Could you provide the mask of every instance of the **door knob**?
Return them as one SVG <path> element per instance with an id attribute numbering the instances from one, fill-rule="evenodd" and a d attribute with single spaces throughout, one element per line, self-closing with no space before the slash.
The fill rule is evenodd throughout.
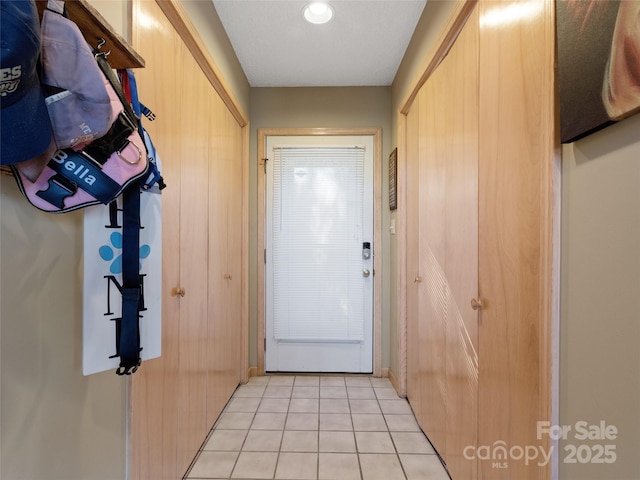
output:
<path id="1" fill-rule="evenodd" d="M 422 277 L 418 275 L 414 279 L 414 283 L 421 283 L 422 281 Z"/>
<path id="2" fill-rule="evenodd" d="M 370 276 L 370 271 L 367 269 L 363 269 L 363 275 L 365 278 Z"/>
<path id="3" fill-rule="evenodd" d="M 186 293 L 185 289 L 181 287 L 178 287 L 174 288 L 174 295 L 182 297 L 184 297 Z"/>
<path id="4" fill-rule="evenodd" d="M 232 278 L 232 276 L 230 274 L 226 273 L 224 275 L 224 279 L 229 280 L 233 279 Z"/>
<path id="5" fill-rule="evenodd" d="M 482 308 L 483 306 L 481 299 L 472 298 L 470 303 L 473 310 L 477 310 Z"/>

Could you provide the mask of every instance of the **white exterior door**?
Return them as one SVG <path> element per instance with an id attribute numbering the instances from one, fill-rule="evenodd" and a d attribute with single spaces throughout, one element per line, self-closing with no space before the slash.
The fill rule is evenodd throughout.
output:
<path id="1" fill-rule="evenodd" d="M 373 290 L 373 136 L 286 137 L 270 135 L 267 139 L 265 246 L 266 347 L 265 358 L 266 371 L 372 373 Z"/>

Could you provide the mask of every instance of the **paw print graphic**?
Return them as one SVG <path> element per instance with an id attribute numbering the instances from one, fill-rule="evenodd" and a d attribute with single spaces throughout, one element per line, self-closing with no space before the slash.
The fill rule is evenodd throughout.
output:
<path id="1" fill-rule="evenodd" d="M 109 269 L 112 274 L 118 274 L 122 273 L 122 256 L 121 252 L 116 258 L 116 253 L 114 249 L 122 250 L 122 234 L 119 232 L 113 232 L 110 236 L 111 245 L 104 245 L 99 248 L 99 256 L 105 261 L 112 262 Z M 140 260 L 139 269 L 140 271 L 142 268 L 142 260 L 148 257 L 151 251 L 151 247 L 145 244 L 140 246 L 139 255 Z"/>

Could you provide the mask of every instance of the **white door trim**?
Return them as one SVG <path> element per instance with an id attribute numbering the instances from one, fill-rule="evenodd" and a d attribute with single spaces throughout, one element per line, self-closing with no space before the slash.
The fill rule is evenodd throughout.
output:
<path id="1" fill-rule="evenodd" d="M 378 272 L 379 278 L 382 264 L 381 254 L 382 248 L 381 236 L 382 174 L 381 169 L 382 161 L 382 133 L 381 128 L 258 128 L 258 177 L 257 182 L 258 212 L 257 269 L 258 285 L 257 292 L 258 316 L 257 329 L 258 375 L 264 375 L 265 371 L 264 351 L 265 339 L 265 271 L 263 258 L 265 245 L 265 182 L 264 159 L 266 155 L 266 136 L 374 136 L 374 142 L 374 249 L 374 272 Z M 375 281 L 374 285 L 373 326 L 373 375 L 378 377 L 382 375 L 381 322 L 381 281 Z"/>

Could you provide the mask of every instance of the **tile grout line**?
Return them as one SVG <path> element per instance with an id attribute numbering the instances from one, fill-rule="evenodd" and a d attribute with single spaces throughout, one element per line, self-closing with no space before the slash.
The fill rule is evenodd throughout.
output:
<path id="1" fill-rule="evenodd" d="M 376 396 L 376 400 L 380 409 L 383 419 L 387 428 L 387 433 L 392 443 L 398 463 L 404 476 L 405 480 L 408 479 L 406 472 L 399 455 L 396 443 L 389 429 L 389 426 L 386 419 L 381 403 L 380 405 L 380 400 L 374 389 L 374 395 Z"/>
<path id="2" fill-rule="evenodd" d="M 229 480 L 231 480 L 236 467 L 237 467 L 238 462 L 243 451 L 244 446 L 246 443 L 248 437 L 251 430 L 251 426 L 255 420 L 256 414 L 257 416 L 257 411 L 264 395 L 264 391 L 266 391 L 266 384 L 265 387 L 255 412 L 253 414 L 252 420 L 248 427 L 247 432 L 241 445 L 240 444 L 240 449 L 237 456 L 229 475 Z M 217 428 L 214 424 L 214 429 L 218 429 Z M 235 398 L 240 398 L 239 396 Z M 249 398 L 251 397 L 246 397 Z M 226 406 L 225 409 L 226 411 Z"/>
<path id="3" fill-rule="evenodd" d="M 286 424 L 288 417 L 288 413 L 290 408 L 290 404 L 291 400 L 290 399 L 287 407 L 287 411 L 285 414 L 284 423 L 282 427 L 282 436 L 276 457 L 276 461 L 273 472 L 272 479 L 276 478 L 277 471 L 280 458 L 281 449 L 282 443 L 282 439 L 286 430 Z M 265 388 L 265 393 L 266 395 L 266 390 L 271 382 L 271 377 L 268 382 Z M 291 396 L 293 391 L 293 384 L 291 390 Z M 294 379 L 294 385 L 295 383 L 295 377 Z M 262 399 L 260 403 L 262 403 Z M 263 398 L 264 400 L 264 395 Z"/>

